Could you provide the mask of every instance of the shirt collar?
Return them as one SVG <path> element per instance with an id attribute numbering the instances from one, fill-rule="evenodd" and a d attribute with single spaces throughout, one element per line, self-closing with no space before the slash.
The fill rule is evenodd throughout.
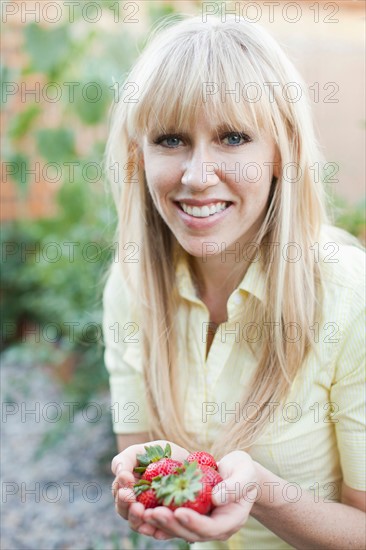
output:
<path id="1" fill-rule="evenodd" d="M 238 287 L 240 289 L 256 296 L 260 301 L 264 301 L 265 297 L 266 287 L 265 275 L 262 271 L 260 261 L 256 261 L 251 263 L 241 282 Z"/>
<path id="2" fill-rule="evenodd" d="M 264 301 L 266 285 L 265 282 L 265 276 L 260 266 L 260 261 L 251 263 L 238 287 L 239 291 L 247 292 L 247 293 L 252 294 L 261 301 Z M 186 258 L 182 257 L 178 260 L 176 271 L 176 279 L 179 293 L 184 298 L 197 303 L 201 303 L 201 300 L 198 298 L 196 290 L 192 280 Z"/>

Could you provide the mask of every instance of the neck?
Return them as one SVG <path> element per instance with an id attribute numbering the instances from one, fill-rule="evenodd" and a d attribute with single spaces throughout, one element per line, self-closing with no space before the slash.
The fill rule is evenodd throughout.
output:
<path id="1" fill-rule="evenodd" d="M 224 251 L 221 253 L 209 256 L 204 260 L 200 257 L 190 257 L 190 264 L 193 276 L 194 283 L 201 298 L 207 297 L 214 298 L 223 298 L 227 299 L 237 287 L 243 278 L 251 263 L 250 259 L 239 258 L 240 254 L 229 253 Z"/>

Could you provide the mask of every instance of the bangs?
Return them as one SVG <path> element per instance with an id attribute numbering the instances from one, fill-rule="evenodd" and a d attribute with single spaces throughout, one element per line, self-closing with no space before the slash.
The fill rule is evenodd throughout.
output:
<path id="1" fill-rule="evenodd" d="M 233 131 L 243 131 L 257 135 L 271 130 L 272 111 L 263 84 L 265 79 L 252 59 L 246 46 L 222 29 L 205 30 L 188 35 L 176 36 L 174 42 L 161 49 L 161 57 L 150 66 L 149 75 L 139 79 L 140 100 L 131 108 L 128 125 L 132 132 L 140 136 L 153 130 L 164 133 L 173 130 L 187 133 L 200 115 L 204 114 L 213 126 L 224 126 Z"/>

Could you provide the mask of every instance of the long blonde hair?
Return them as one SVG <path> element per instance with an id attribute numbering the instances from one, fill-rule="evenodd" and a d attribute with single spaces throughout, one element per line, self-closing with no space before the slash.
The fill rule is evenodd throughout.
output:
<path id="1" fill-rule="evenodd" d="M 152 127 L 159 127 L 163 133 L 171 125 L 179 132 L 189 127 L 203 109 L 214 123 L 226 123 L 236 130 L 243 127 L 268 132 L 275 142 L 281 161 L 280 177 L 273 179 L 266 216 L 256 238 L 261 250 L 261 266 L 266 280 L 266 295 L 263 303 L 250 295 L 246 308 L 251 320 L 261 326 L 267 321 L 278 323 L 275 338 L 263 338 L 257 351 L 257 368 L 249 386 L 243 391 L 242 403 L 255 402 L 260 406 L 260 420 L 253 422 L 251 417 L 240 423 L 230 422 L 210 450 L 220 457 L 231 449 L 249 449 L 264 430 L 269 410 L 265 403 L 283 400 L 310 350 L 316 351 L 310 328 L 322 312 L 322 286 L 321 261 L 314 262 L 313 244 L 321 241 L 323 234 L 356 245 L 356 240 L 346 233 L 333 227 L 327 209 L 327 197 L 322 185 L 316 181 L 312 167 L 323 162 L 314 134 L 309 103 L 301 77 L 275 40 L 259 26 L 227 16 L 225 22 L 213 17 L 206 23 L 196 16 L 168 17 L 154 29 L 144 50 L 125 79 L 118 102 L 112 113 L 110 134 L 106 152 L 106 166 L 109 170 L 119 221 L 116 232 L 122 257 L 126 257 L 126 247 L 138 247 L 138 261 L 120 261 L 124 281 L 132 295 L 139 324 L 144 377 L 152 437 L 166 438 L 192 450 L 201 446 L 184 424 L 184 404 L 179 385 L 177 317 L 180 300 L 175 277 L 177 262 L 185 253 L 155 207 L 147 187 L 140 146 L 142 135 Z M 280 254 L 271 255 L 268 243 L 277 243 L 280 251 L 288 243 L 297 243 L 301 251 L 301 261 L 289 262 Z M 302 337 L 292 344 L 283 332 L 288 323 L 297 323 L 302 329 Z M 220 86 L 232 91 L 239 82 L 248 93 L 238 102 L 233 94 L 221 95 Z M 290 177 L 283 167 L 297 167 L 296 178 Z M 249 97 L 249 82 L 260 98 Z M 292 90 L 298 97 L 291 96 L 290 83 L 296 83 Z M 203 83 L 209 93 L 203 98 Z M 116 165 L 120 171 L 116 178 Z"/>

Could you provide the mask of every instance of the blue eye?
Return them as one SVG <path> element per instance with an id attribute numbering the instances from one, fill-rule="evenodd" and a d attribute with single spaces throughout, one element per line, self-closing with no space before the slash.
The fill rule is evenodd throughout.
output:
<path id="1" fill-rule="evenodd" d="M 228 145 L 232 145 L 236 146 L 241 145 L 244 143 L 251 141 L 249 137 L 245 134 L 240 132 L 231 132 L 222 137 L 224 138 L 222 139 L 228 139 L 229 141 Z"/>
<path id="2" fill-rule="evenodd" d="M 173 135 L 164 135 L 166 136 L 161 136 L 157 139 L 153 143 L 164 145 L 162 146 L 170 148 L 175 148 L 179 146 L 179 142 L 182 141 L 179 136 Z M 166 142 L 165 144 L 163 143 Z"/>

